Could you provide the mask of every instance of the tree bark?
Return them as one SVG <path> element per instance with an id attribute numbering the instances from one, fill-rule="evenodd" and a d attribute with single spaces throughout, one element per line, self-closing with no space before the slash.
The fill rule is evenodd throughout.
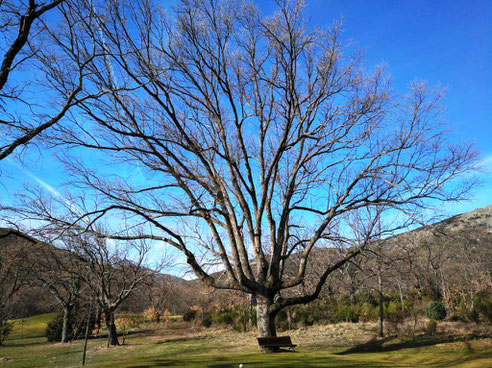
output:
<path id="1" fill-rule="evenodd" d="M 111 310 L 109 310 L 104 312 L 105 318 L 105 322 L 106 328 L 108 332 L 108 347 L 111 345 L 115 346 L 120 345 L 118 339 L 116 328 L 114 320 L 114 312 Z"/>
<path id="2" fill-rule="evenodd" d="M 61 343 L 65 343 L 69 342 L 69 338 L 68 333 L 70 319 L 72 312 L 72 307 L 64 307 L 63 312 L 63 322 L 62 326 Z"/>
<path id="3" fill-rule="evenodd" d="M 383 324 L 384 318 L 384 305 L 383 288 L 381 272 L 379 272 L 378 277 L 378 284 L 379 304 L 379 336 L 382 337 L 384 336 Z"/>
<path id="4" fill-rule="evenodd" d="M 273 297 L 266 297 L 262 295 L 256 295 L 257 305 L 257 310 L 256 308 L 257 315 L 257 319 L 258 337 L 276 337 L 275 319 L 277 312 L 273 312 L 269 309 L 273 303 Z"/>
<path id="5" fill-rule="evenodd" d="M 101 327 L 102 312 L 102 308 L 99 306 L 98 305 L 96 312 L 96 330 L 99 331 L 100 331 L 102 326 Z"/>

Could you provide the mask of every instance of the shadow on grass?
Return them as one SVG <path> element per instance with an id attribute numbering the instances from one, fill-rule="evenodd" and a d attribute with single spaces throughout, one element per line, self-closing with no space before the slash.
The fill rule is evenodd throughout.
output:
<path id="1" fill-rule="evenodd" d="M 157 344 L 161 344 L 173 342 L 192 341 L 204 340 L 208 338 L 205 336 L 191 336 L 189 337 L 184 337 L 174 338 L 164 339 L 157 342 L 155 343 Z"/>
<path id="2" fill-rule="evenodd" d="M 275 368 L 279 367 L 292 368 L 317 368 L 321 367 L 330 368 L 340 367 L 349 368 L 373 368 L 392 367 L 391 365 L 385 364 L 379 364 L 371 361 L 359 362 L 352 362 L 342 361 L 330 358 L 320 358 L 305 357 L 302 359 L 264 360 L 260 359 L 248 359 L 240 361 L 231 361 L 230 358 L 219 359 L 215 362 L 211 362 L 199 361 L 194 359 L 190 360 L 178 360 L 158 359 L 154 360 L 148 364 L 125 365 L 124 368 L 143 368 L 166 367 L 190 367 L 213 368 L 236 368 L 242 361 L 245 367 L 264 368 Z"/>
<path id="3" fill-rule="evenodd" d="M 396 338 L 391 337 L 380 339 L 373 339 L 366 343 L 360 344 L 341 352 L 335 354 L 340 355 L 344 355 L 360 353 L 387 352 L 435 345 L 439 344 L 457 342 L 465 342 L 471 350 L 470 340 L 474 340 L 490 338 L 490 336 L 473 334 L 466 336 L 458 336 L 442 334 L 438 334 L 436 335 L 423 335 L 408 339 L 394 341 Z"/>

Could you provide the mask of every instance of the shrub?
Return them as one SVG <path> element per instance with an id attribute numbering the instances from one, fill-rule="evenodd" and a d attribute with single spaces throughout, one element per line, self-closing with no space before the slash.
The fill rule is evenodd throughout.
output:
<path id="1" fill-rule="evenodd" d="M 59 313 L 47 324 L 46 330 L 45 328 L 45 335 L 47 338 L 49 342 L 60 341 L 61 339 L 62 332 L 63 318 L 63 314 Z"/>
<path id="2" fill-rule="evenodd" d="M 436 333 L 437 328 L 437 324 L 436 320 L 432 319 L 430 319 L 427 324 L 427 333 L 430 335 L 432 335 Z"/>
<path id="3" fill-rule="evenodd" d="M 242 332 L 246 332 L 249 320 L 249 315 L 247 310 L 243 309 L 238 315 L 234 322 L 232 326 L 235 331 Z"/>
<path id="4" fill-rule="evenodd" d="M 473 309 L 467 310 L 466 311 L 466 315 L 469 320 L 473 322 L 478 323 L 480 318 L 479 317 L 479 312 L 477 308 L 475 307 L 471 308 Z"/>
<path id="5" fill-rule="evenodd" d="M 394 323 L 399 323 L 403 321 L 404 317 L 404 315 L 401 308 L 401 303 L 399 302 L 400 301 L 396 302 L 390 301 L 387 305 L 384 311 L 385 313 L 386 318 L 390 321 Z"/>
<path id="6" fill-rule="evenodd" d="M 218 324 L 232 325 L 236 316 L 236 312 L 235 314 L 234 311 L 230 310 L 222 310 L 217 316 L 215 320 Z"/>
<path id="7" fill-rule="evenodd" d="M 0 316 L 0 344 L 1 346 L 10 333 L 13 327 L 13 323 L 8 320 L 6 319 L 8 318 L 1 318 Z"/>
<path id="8" fill-rule="evenodd" d="M 426 310 L 427 314 L 427 315 L 431 320 L 435 320 L 438 321 L 443 320 L 446 316 L 447 315 L 445 307 L 441 302 L 437 301 L 432 301 L 428 306 Z"/>
<path id="9" fill-rule="evenodd" d="M 209 328 L 212 324 L 212 316 L 210 312 L 206 312 L 208 313 L 204 313 L 201 323 L 201 325 L 207 328 Z"/>
<path id="10" fill-rule="evenodd" d="M 189 310 L 183 314 L 183 321 L 188 322 L 192 321 L 194 319 L 197 312 L 195 310 L 191 310 L 191 309 Z"/>
<path id="11" fill-rule="evenodd" d="M 149 322 L 157 322 L 158 316 L 159 311 L 152 307 L 149 307 L 143 311 L 143 315 L 145 319 Z"/>
<path id="12" fill-rule="evenodd" d="M 476 299 L 475 302 L 476 308 L 481 315 L 490 322 L 492 322 L 492 296 L 491 296 L 487 298 L 479 295 Z"/>
<path id="13" fill-rule="evenodd" d="M 450 321 L 455 322 L 461 321 L 461 322 L 465 320 L 460 315 L 456 314 L 452 314 L 449 318 Z"/>
<path id="14" fill-rule="evenodd" d="M 70 340 L 78 339 L 84 337 L 87 320 L 87 308 L 83 307 L 77 307 L 72 311 L 72 315 L 68 322 L 68 329 L 67 333 Z M 63 313 L 58 313 L 48 324 L 45 330 L 45 335 L 50 342 L 61 341 L 63 322 Z M 89 334 L 94 330 L 96 323 L 95 315 L 92 312 L 89 323 Z"/>
<path id="15" fill-rule="evenodd" d="M 332 309 L 330 316 L 330 320 L 332 323 L 347 322 L 352 322 L 354 323 L 359 321 L 360 313 L 360 309 L 359 305 L 354 305 L 336 304 Z"/>

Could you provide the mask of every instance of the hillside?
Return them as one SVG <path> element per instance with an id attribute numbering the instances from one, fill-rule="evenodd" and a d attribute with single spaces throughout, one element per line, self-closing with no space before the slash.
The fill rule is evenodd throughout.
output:
<path id="1" fill-rule="evenodd" d="M 440 295 L 447 292 L 441 288 L 465 288 L 472 279 L 478 289 L 484 287 L 489 283 L 492 288 L 490 273 L 492 266 L 492 206 L 487 206 L 470 212 L 454 216 L 434 224 L 400 234 L 385 240 L 385 251 L 394 274 L 389 275 L 388 279 L 398 278 L 407 287 L 430 288 Z M 167 285 L 168 291 L 166 307 L 176 313 L 181 313 L 191 305 L 202 305 L 208 307 L 217 303 L 227 303 L 244 298 L 244 293 L 213 290 L 204 286 L 199 280 L 184 280 L 175 276 L 159 273 L 155 279 L 158 285 Z M 332 292 L 346 293 L 349 288 L 351 293 L 357 292 L 354 287 L 370 287 L 373 281 L 371 277 L 372 257 L 370 253 L 357 262 L 360 270 L 351 275 L 350 266 L 331 276 L 326 285 Z M 50 293 L 45 293 L 37 286 L 23 290 L 16 299 L 17 310 L 29 315 L 35 312 L 51 312 L 57 305 Z M 50 246 L 16 230 L 0 228 L 0 247 L 5 258 L 7 248 L 11 252 L 17 248 L 17 255 L 26 254 L 34 244 L 40 244 L 52 250 Z M 340 255 L 335 249 L 321 248 L 315 250 L 316 254 L 308 268 L 309 272 L 319 272 L 323 267 L 334 262 Z M 148 307 L 148 290 L 144 288 L 136 292 L 122 307 L 126 311 L 141 311 Z M 295 272 L 295 256 L 291 264 L 287 265 L 288 273 Z M 303 287 L 313 287 L 308 279 Z M 463 278 L 459 279 L 456 274 L 458 270 Z M 396 287 L 388 281 L 388 288 Z M 51 253 L 46 251 L 46 257 Z M 43 300 L 42 304 L 37 300 Z"/>

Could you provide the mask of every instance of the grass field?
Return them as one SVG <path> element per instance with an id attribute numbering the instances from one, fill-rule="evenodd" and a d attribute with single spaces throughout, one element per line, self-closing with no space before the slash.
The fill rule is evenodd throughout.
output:
<path id="1" fill-rule="evenodd" d="M 104 337 L 90 339 L 88 347 L 87 367 L 208 367 L 213 368 L 238 367 L 241 362 L 245 368 L 262 367 L 449 367 L 492 367 L 492 340 L 490 336 L 490 326 L 472 331 L 466 326 L 454 331 L 450 329 L 433 336 L 420 335 L 413 338 L 400 339 L 394 338 L 374 339 L 375 326 L 370 324 L 341 324 L 326 326 L 316 326 L 306 329 L 287 332 L 298 345 L 297 352 L 259 353 L 254 333 L 239 333 L 227 330 L 193 328 L 180 321 L 167 325 L 155 326 L 135 331 L 128 335 L 124 346 L 106 348 L 106 341 Z M 83 342 L 79 341 L 70 344 L 48 343 L 42 334 L 44 327 L 53 315 L 39 315 L 16 323 L 13 333 L 0 349 L 0 367 L 75 367 L 81 365 Z"/>

